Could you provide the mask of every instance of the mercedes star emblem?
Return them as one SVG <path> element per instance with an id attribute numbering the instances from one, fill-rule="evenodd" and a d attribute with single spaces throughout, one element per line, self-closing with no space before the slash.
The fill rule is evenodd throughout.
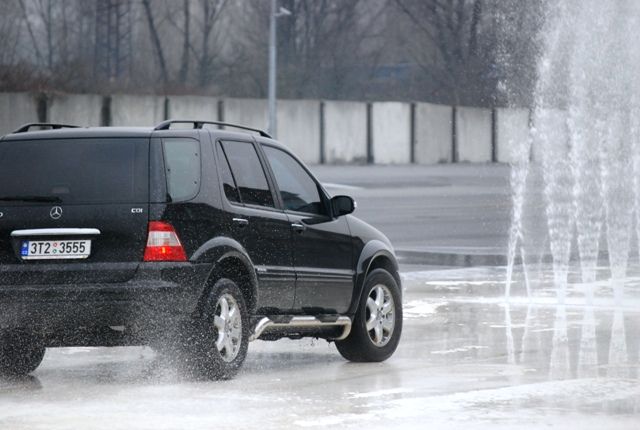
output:
<path id="1" fill-rule="evenodd" d="M 55 206 L 51 209 L 50 214 L 51 218 L 55 220 L 60 219 L 63 213 L 63 212 L 62 208 L 58 206 Z"/>

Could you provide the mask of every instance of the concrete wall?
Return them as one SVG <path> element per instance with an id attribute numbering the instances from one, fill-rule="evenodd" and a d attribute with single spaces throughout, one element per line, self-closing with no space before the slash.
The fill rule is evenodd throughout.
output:
<path id="1" fill-rule="evenodd" d="M 410 163 L 410 143 L 411 136 L 410 123 L 411 109 L 409 104 L 397 102 L 380 102 L 372 104 L 372 130 L 373 158 L 375 163 L 386 164 Z"/>
<path id="2" fill-rule="evenodd" d="M 4 135 L 13 131 L 23 124 L 33 122 L 38 122 L 37 105 L 36 96 L 28 93 L 2 93 L 0 99 L 0 136 Z"/>
<path id="3" fill-rule="evenodd" d="M 277 106 L 277 139 L 286 145 L 299 157 L 307 163 L 320 163 L 320 105 L 319 101 L 311 100 L 279 100 Z"/>
<path id="4" fill-rule="evenodd" d="M 492 117 L 491 110 L 487 109 L 464 107 L 458 107 L 456 110 L 456 124 L 457 160 L 463 162 L 490 162 L 492 159 Z"/>
<path id="5" fill-rule="evenodd" d="M 523 143 L 530 138 L 529 125 L 530 113 L 528 109 L 513 109 L 501 108 L 496 110 L 496 128 L 497 161 L 507 163 L 515 161 L 518 156 L 516 152 L 518 148 L 522 148 Z"/>
<path id="6" fill-rule="evenodd" d="M 233 123 L 250 127 L 266 130 L 268 122 L 268 114 L 267 101 L 260 99 L 224 99 L 224 116 L 225 122 Z"/>
<path id="7" fill-rule="evenodd" d="M 367 153 L 367 108 L 365 103 L 353 102 L 340 102 L 326 101 L 324 107 L 325 158 L 326 163 L 345 163 L 366 161 Z"/>
<path id="8" fill-rule="evenodd" d="M 120 94 L 111 96 L 111 124 L 115 126 L 153 126 L 164 120 L 164 97 L 144 95 L 123 95 Z"/>
<path id="9" fill-rule="evenodd" d="M 214 121 L 218 121 L 218 99 L 212 97 L 194 96 L 169 96 L 169 111 L 168 118 L 173 119 L 203 120 Z"/>
<path id="10" fill-rule="evenodd" d="M 421 164 L 447 163 L 452 161 L 453 149 L 453 127 L 452 123 L 453 117 L 452 107 L 444 105 L 438 105 L 426 103 L 416 103 L 415 114 L 415 162 Z"/>
<path id="11" fill-rule="evenodd" d="M 321 134 L 324 133 L 324 160 L 329 163 L 350 163 L 365 161 L 370 149 L 374 164 L 411 163 L 412 131 L 414 140 L 413 154 L 415 163 L 428 164 L 457 161 L 468 162 L 491 162 L 495 143 L 496 159 L 501 162 L 513 161 L 512 149 L 529 136 L 529 112 L 525 109 L 496 109 L 495 131 L 492 122 L 492 115 L 489 109 L 457 107 L 455 118 L 455 157 L 452 124 L 452 107 L 425 103 L 416 103 L 413 125 L 411 118 L 411 104 L 399 102 L 371 102 L 370 124 L 368 124 L 367 103 L 360 102 L 324 101 L 324 123 L 321 124 L 321 102 L 316 100 L 279 100 L 278 105 L 278 129 L 277 138 L 308 163 L 321 163 Z M 40 106 L 48 121 L 94 126 L 109 118 L 113 126 L 152 126 L 164 120 L 166 115 L 172 118 L 218 120 L 221 116 L 225 121 L 262 129 L 267 129 L 268 114 L 267 101 L 260 99 L 223 99 L 223 112 L 218 112 L 219 98 L 197 96 L 161 96 L 117 94 L 112 96 L 52 94 Z M 26 93 L 0 93 L 0 134 L 5 134 L 25 123 L 38 121 L 38 100 L 41 95 Z M 538 148 L 533 142 L 534 160 Z"/>
<path id="12" fill-rule="evenodd" d="M 54 122 L 79 125 L 82 126 L 101 126 L 101 114 L 103 101 L 103 97 L 99 95 L 54 95 L 48 98 L 48 121 Z"/>

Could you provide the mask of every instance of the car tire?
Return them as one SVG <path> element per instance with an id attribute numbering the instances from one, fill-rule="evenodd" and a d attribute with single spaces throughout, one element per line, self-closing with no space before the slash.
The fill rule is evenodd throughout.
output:
<path id="1" fill-rule="evenodd" d="M 210 380 L 229 379 L 235 376 L 245 360 L 248 348 L 249 330 L 249 318 L 243 295 L 234 281 L 224 278 L 217 281 L 206 299 L 198 316 L 192 322 L 187 330 L 187 334 L 183 337 L 184 367 L 191 377 Z"/>
<path id="2" fill-rule="evenodd" d="M 351 332 L 346 339 L 336 342 L 336 346 L 341 355 L 346 359 L 355 362 L 380 362 L 386 360 L 395 352 L 401 336 L 402 328 L 402 298 L 400 288 L 391 274 L 383 269 L 375 269 L 367 276 L 358 308 L 352 324 Z"/>
<path id="3" fill-rule="evenodd" d="M 46 350 L 44 343 L 37 337 L 33 335 L 19 331 L 8 331 L 0 334 L 0 374 L 7 376 L 24 376 L 34 371 L 41 363 L 44 357 Z"/>

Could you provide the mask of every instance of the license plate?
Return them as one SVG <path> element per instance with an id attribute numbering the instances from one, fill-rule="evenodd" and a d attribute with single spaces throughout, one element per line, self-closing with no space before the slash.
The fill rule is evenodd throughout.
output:
<path id="1" fill-rule="evenodd" d="M 23 241 L 21 245 L 21 257 L 26 260 L 35 259 L 85 259 L 89 257 L 91 249 L 91 240 L 62 240 L 58 241 Z"/>

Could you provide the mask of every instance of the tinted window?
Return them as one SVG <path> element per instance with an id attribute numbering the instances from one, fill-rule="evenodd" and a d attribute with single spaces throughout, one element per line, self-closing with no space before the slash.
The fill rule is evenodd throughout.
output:
<path id="1" fill-rule="evenodd" d="M 236 183 L 239 189 L 241 199 L 243 203 L 270 207 L 274 207 L 273 199 L 267 181 L 265 174 L 259 160 L 258 155 L 254 147 L 251 143 L 243 142 L 223 142 L 222 144 Z"/>
<path id="2" fill-rule="evenodd" d="M 144 202 L 148 200 L 148 172 L 149 145 L 147 139 L 64 139 L 0 142 L 0 197 L 25 196 L 57 197 L 64 203 L 123 203 Z M 10 202 L 1 202 L 0 204 L 14 204 Z"/>
<path id="3" fill-rule="evenodd" d="M 284 151 L 268 146 L 263 146 L 265 153 L 273 171 L 286 210 L 316 214 L 324 214 L 323 206 L 317 184 L 313 179 L 295 159 Z"/>
<path id="4" fill-rule="evenodd" d="M 219 157 L 219 167 L 222 179 L 224 192 L 228 200 L 232 202 L 240 202 L 240 199 L 236 184 L 231 172 L 225 153 L 222 150 L 220 144 L 218 153 Z"/>
<path id="5" fill-rule="evenodd" d="M 199 142 L 193 139 L 175 138 L 163 139 L 163 143 L 165 160 L 165 167 L 167 182 L 167 191 L 171 201 L 183 201 L 191 199 L 199 192 L 200 172 L 200 165 Z"/>

